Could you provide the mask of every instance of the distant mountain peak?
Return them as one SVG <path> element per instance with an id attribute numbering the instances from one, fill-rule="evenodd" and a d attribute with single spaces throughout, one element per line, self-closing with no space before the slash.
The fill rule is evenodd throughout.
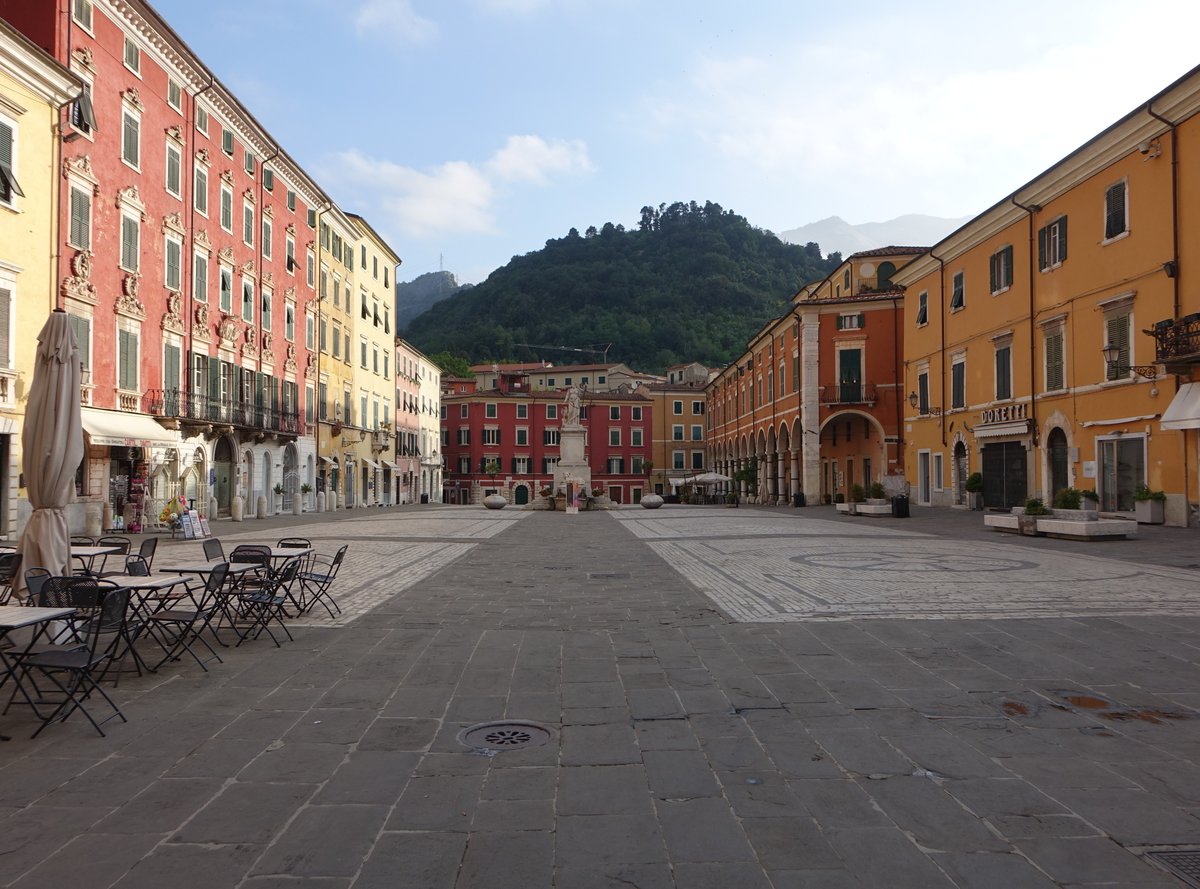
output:
<path id="1" fill-rule="evenodd" d="M 454 273 L 442 270 L 423 274 L 409 282 L 398 282 L 396 286 L 397 302 L 397 329 L 403 331 L 411 320 L 426 311 L 439 302 L 472 285 L 460 285 Z"/>
<path id="2" fill-rule="evenodd" d="M 918 214 L 904 214 L 888 221 L 851 224 L 836 215 L 783 232 L 779 236 L 783 241 L 802 245 L 814 242 L 820 246 L 823 255 L 827 256 L 832 252 L 839 252 L 844 256 L 893 244 L 912 244 L 933 245 L 967 222 L 970 217 L 947 218 Z"/>

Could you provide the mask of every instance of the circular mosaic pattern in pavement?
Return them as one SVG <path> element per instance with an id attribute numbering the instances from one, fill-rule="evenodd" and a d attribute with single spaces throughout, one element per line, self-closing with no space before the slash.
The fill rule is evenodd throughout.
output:
<path id="1" fill-rule="evenodd" d="M 967 573 L 975 575 L 1007 571 L 1025 570 L 1036 567 L 1037 563 L 1016 558 L 950 553 L 943 554 L 926 552 L 874 550 L 866 552 L 841 552 L 810 554 L 792 557 L 792 562 L 828 569 L 938 574 Z"/>

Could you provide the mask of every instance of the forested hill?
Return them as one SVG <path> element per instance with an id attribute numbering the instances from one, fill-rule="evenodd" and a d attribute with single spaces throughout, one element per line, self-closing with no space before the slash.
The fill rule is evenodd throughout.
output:
<path id="1" fill-rule="evenodd" d="M 717 367 L 729 362 L 764 323 L 784 312 L 791 298 L 803 283 L 823 277 L 841 261 L 837 254 L 823 260 L 818 244 L 790 245 L 715 203 L 644 207 L 636 231 L 610 223 L 548 241 L 543 249 L 515 258 L 476 287 L 457 293 L 411 321 L 404 336 L 428 355 L 445 350 L 467 356 L 472 362 L 550 360 L 556 363 L 598 360 L 588 356 L 528 348 L 521 343 L 575 348 L 611 342 L 608 358 L 647 372 L 661 372 L 670 365 L 696 360 Z"/>

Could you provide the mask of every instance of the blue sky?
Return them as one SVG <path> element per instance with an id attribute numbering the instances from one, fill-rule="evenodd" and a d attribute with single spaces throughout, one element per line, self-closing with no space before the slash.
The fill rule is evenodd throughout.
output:
<path id="1" fill-rule="evenodd" d="M 777 233 L 833 214 L 858 224 L 915 212 L 950 217 L 978 214 L 1197 64 L 1193 37 L 1200 29 L 1200 3 L 1162 0 L 1144 9 L 1116 2 L 915 3 L 687 0 L 151 0 L 162 15 L 336 201 L 370 220 L 404 260 L 400 281 L 443 267 L 470 282 L 570 229 L 613 222 L 633 227 L 643 204 L 712 200 Z"/>

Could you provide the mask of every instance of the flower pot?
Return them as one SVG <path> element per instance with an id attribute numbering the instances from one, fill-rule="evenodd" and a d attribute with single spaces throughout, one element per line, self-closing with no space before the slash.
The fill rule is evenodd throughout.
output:
<path id="1" fill-rule="evenodd" d="M 1165 502 L 1158 500 L 1136 500 L 1135 505 L 1135 516 L 1138 524 L 1163 524 L 1165 520 Z"/>

